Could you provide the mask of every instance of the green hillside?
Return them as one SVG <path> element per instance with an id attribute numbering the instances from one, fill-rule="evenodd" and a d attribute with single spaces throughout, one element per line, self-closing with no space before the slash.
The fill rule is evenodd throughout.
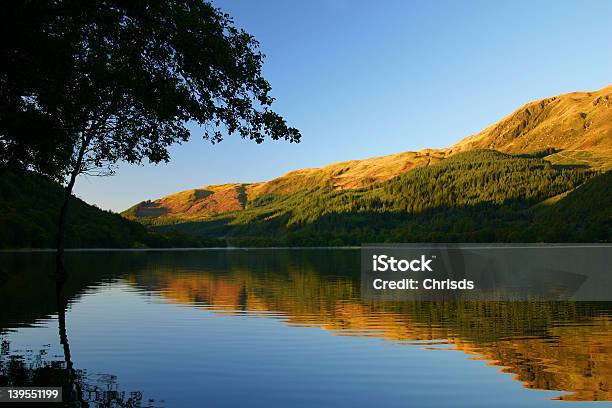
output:
<path id="1" fill-rule="evenodd" d="M 63 199 L 63 188 L 59 184 L 31 173 L 4 172 L 0 180 L 0 248 L 53 248 L 55 244 L 59 209 Z M 66 244 L 68 248 L 110 248 L 196 246 L 219 245 L 218 241 L 173 234 L 161 234 L 149 231 L 140 224 L 126 219 L 115 213 L 104 211 L 77 198 L 73 198 L 68 217 Z"/>
<path id="2" fill-rule="evenodd" d="M 437 164 L 418 168 L 391 179 L 362 189 L 338 190 L 329 185 L 291 194 L 265 194 L 247 202 L 244 209 L 195 221 L 171 223 L 166 219 L 140 219 L 158 231 L 175 231 L 207 237 L 223 237 L 234 245 L 356 245 L 366 242 L 549 242 L 611 241 L 610 211 L 612 201 L 610 172 L 602 174 L 581 166 L 554 165 L 542 158 L 542 154 L 514 155 L 488 150 L 476 150 L 454 155 Z M 539 203 L 564 193 L 564 197 L 545 205 Z"/>

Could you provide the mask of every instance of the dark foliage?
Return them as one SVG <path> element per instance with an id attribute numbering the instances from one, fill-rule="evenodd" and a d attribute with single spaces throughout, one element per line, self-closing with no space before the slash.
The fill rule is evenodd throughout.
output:
<path id="1" fill-rule="evenodd" d="M 0 180 L 0 248 L 52 248 L 55 244 L 58 214 L 63 198 L 63 188 L 57 183 L 31 173 L 19 173 L 7 172 Z M 71 212 L 68 216 L 68 224 L 66 241 L 67 247 L 78 248 L 186 247 L 217 246 L 224 246 L 224 241 L 199 237 L 192 237 L 177 233 L 164 235 L 146 230 L 142 225 L 125 219 L 117 214 L 97 208 L 75 198 Z"/>
<path id="2" fill-rule="evenodd" d="M 166 1 L 101 1 L 97 2 L 66 0 L 27 2 L 14 0 L 3 3 L 0 13 L 3 40 L 0 46 L 0 163 L 34 170 L 61 179 L 74 170 L 85 172 L 106 167 L 120 160 L 136 164 L 145 159 L 155 162 L 168 161 L 168 145 L 186 140 L 190 136 L 185 124 L 190 120 L 204 126 L 203 137 L 216 141 L 221 140 L 224 130 L 261 143 L 266 137 L 299 141 L 300 133 L 269 108 L 273 101 L 270 84 L 261 75 L 263 56 L 258 50 L 258 43 L 251 35 L 235 27 L 231 18 L 207 2 L 198 0 Z M 83 158 L 77 152 L 84 146 Z"/>

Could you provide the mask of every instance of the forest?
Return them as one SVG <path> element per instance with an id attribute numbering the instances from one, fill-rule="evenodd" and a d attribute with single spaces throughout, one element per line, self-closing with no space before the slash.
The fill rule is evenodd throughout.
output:
<path id="1" fill-rule="evenodd" d="M 539 153 L 515 155 L 488 150 L 480 150 L 457 154 L 435 165 L 418 168 L 394 178 L 362 189 L 338 190 L 328 186 L 286 195 L 267 195 L 248 202 L 245 210 L 191 222 L 179 222 L 163 225 L 154 219 L 148 221 L 149 227 L 157 231 L 178 231 L 193 235 L 225 238 L 230 245 L 245 246 L 326 246 L 359 245 L 365 242 L 609 242 L 612 237 L 609 210 L 612 206 L 612 174 L 599 172 L 580 166 L 554 165 L 543 159 Z"/>

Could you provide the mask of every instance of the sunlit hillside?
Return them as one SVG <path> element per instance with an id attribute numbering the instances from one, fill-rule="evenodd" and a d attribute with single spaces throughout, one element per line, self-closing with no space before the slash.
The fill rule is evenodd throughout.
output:
<path id="1" fill-rule="evenodd" d="M 576 164 L 608 169 L 612 163 L 612 85 L 595 92 L 575 92 L 548 98 L 528 103 L 505 118 L 480 132 L 461 141 L 451 147 L 450 153 L 476 149 L 490 149 L 513 153 L 523 153 L 554 149 L 547 159 L 554 163 Z"/>
<path id="2" fill-rule="evenodd" d="M 271 195 L 288 195 L 317 188 L 330 188 L 336 190 L 342 190 L 366 187 L 375 183 L 387 180 L 416 168 L 430 165 L 440 162 L 445 156 L 445 150 L 428 149 L 420 152 L 407 152 L 369 159 L 335 163 L 319 168 L 309 168 L 292 171 L 272 180 L 258 183 L 214 185 L 180 192 L 156 200 L 141 202 L 123 213 L 127 218 L 134 219 L 150 218 L 194 220 L 244 209 L 249 202 Z"/>
<path id="3" fill-rule="evenodd" d="M 424 168 L 437 166 L 458 154 L 485 149 L 513 154 L 517 161 L 521 158 L 541 159 L 553 165 L 548 171 L 561 173 L 565 171 L 591 171 L 590 176 L 612 168 L 612 85 L 595 92 L 574 92 L 528 103 L 507 117 L 477 134 L 468 137 L 446 149 L 429 149 L 418 152 L 407 152 L 381 157 L 336 163 L 319 168 L 309 168 L 292 171 L 282 176 L 266 182 L 208 186 L 185 191 L 154 200 L 144 201 L 123 212 L 124 217 L 152 225 L 174 225 L 200 222 L 215 227 L 199 229 L 190 224 L 188 230 L 215 236 L 226 236 L 227 228 L 218 229 L 219 225 L 234 225 L 261 219 L 288 225 L 307 218 L 312 221 L 328 213 L 345 212 L 320 200 L 331 198 L 337 203 L 352 201 L 355 194 L 371 188 L 378 189 L 383 183 Z M 451 197 L 438 201 L 427 195 L 406 206 L 413 210 L 417 207 L 423 209 L 443 206 L 450 207 L 463 206 L 461 197 Z M 544 200 L 557 196 L 559 200 L 589 177 L 579 177 L 579 183 L 560 184 L 550 179 L 551 184 L 537 198 Z M 518 178 L 486 187 L 517 191 L 512 200 L 532 201 L 533 197 L 520 196 L 523 186 Z M 425 193 L 441 182 L 448 183 L 431 177 L 428 181 L 419 176 L 419 183 L 430 183 Z M 353 209 L 360 212 L 379 209 L 357 204 Z M 317 213 L 312 206 L 319 207 L 324 204 L 330 207 Z M 398 196 L 390 200 L 396 203 L 407 197 Z M 490 192 L 498 197 L 504 196 L 505 192 Z M 468 187 L 477 185 L 465 178 Z M 481 202 L 477 198 L 468 204 L 475 205 Z M 433 177 L 440 172 L 433 171 L 428 173 Z M 338 198 L 338 193 L 345 193 L 345 198 Z M 502 156 L 491 156 L 493 162 Z M 334 197 L 321 196 L 322 191 Z"/>

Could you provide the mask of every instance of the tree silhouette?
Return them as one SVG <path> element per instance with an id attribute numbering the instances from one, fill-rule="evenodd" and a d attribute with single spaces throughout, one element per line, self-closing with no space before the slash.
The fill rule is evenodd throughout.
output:
<path id="1" fill-rule="evenodd" d="M 163 0 L 85 2 L 74 0 L 26 2 L 11 0 L 2 4 L 2 43 L 0 51 L 0 161 L 3 165 L 27 168 L 66 182 L 64 203 L 60 211 L 57 248 L 59 270 L 63 253 L 66 217 L 73 187 L 79 174 L 110 175 L 119 161 L 137 164 L 147 160 L 153 163 L 170 161 L 168 146 L 189 140 L 187 122 L 201 125 L 203 138 L 218 142 L 227 134 L 237 134 L 260 143 L 267 138 L 300 142 L 300 133 L 269 107 L 273 102 L 270 85 L 263 77 L 261 71 L 263 56 L 254 37 L 236 27 L 229 15 L 200 0 L 167 1 Z"/>

